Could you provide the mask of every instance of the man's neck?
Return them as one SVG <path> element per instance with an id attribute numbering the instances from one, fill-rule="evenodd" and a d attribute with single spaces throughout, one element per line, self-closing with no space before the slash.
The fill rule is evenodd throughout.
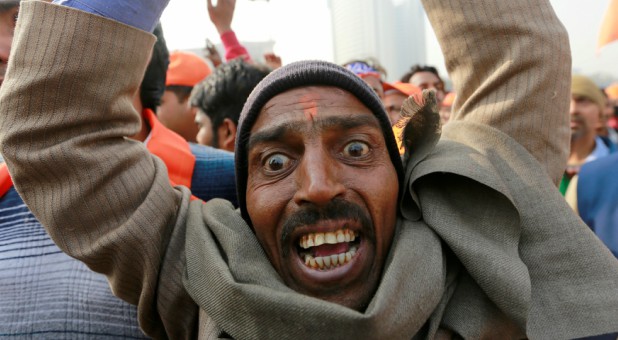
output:
<path id="1" fill-rule="evenodd" d="M 571 150 L 568 162 L 569 165 L 574 165 L 583 164 L 587 157 L 592 153 L 596 146 L 595 137 L 597 137 L 593 134 L 591 135 L 583 136 L 575 140 L 571 140 Z"/>
<path id="2" fill-rule="evenodd" d="M 143 112 L 144 108 L 143 104 L 142 104 L 139 91 L 137 91 L 133 98 L 133 106 L 139 114 L 141 126 L 140 131 L 136 134 L 132 136 L 129 136 L 129 138 L 142 142 L 146 140 L 150 132 L 150 127 L 148 123 L 144 118 Z"/>
<path id="3" fill-rule="evenodd" d="M 129 136 L 129 138 L 142 142 L 144 142 L 148 136 L 150 132 L 150 127 L 148 123 L 143 117 L 144 116 L 140 115 L 140 119 L 141 125 L 140 131 L 136 134 L 132 136 Z"/>

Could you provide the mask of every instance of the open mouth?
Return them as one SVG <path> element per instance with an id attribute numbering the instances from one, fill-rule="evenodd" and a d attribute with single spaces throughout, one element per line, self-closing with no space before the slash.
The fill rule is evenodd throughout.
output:
<path id="1" fill-rule="evenodd" d="M 344 228 L 330 232 L 323 232 L 309 233 L 302 236 L 298 242 L 298 252 L 306 267 L 315 270 L 325 271 L 334 269 L 345 265 L 352 261 L 356 254 L 360 244 L 360 237 L 356 232 L 346 228 Z"/>

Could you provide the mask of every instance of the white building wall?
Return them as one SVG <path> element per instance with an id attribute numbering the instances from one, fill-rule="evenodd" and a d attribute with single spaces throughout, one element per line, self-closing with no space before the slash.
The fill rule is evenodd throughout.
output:
<path id="1" fill-rule="evenodd" d="M 354 59 L 375 58 L 384 66 L 388 73 L 387 80 L 392 81 L 396 80 L 409 69 L 411 65 L 418 63 L 425 63 L 425 27 L 422 6 L 418 0 L 329 0 L 332 19 L 334 60 L 338 65 Z"/>

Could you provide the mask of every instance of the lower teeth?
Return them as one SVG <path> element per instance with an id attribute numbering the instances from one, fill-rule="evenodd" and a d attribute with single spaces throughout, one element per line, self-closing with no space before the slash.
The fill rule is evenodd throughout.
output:
<path id="1" fill-rule="evenodd" d="M 318 257 L 314 257 L 310 255 L 305 255 L 305 265 L 313 269 L 326 270 L 338 267 L 347 264 L 355 255 L 357 250 L 356 247 L 351 247 L 348 252 L 327 256 Z"/>

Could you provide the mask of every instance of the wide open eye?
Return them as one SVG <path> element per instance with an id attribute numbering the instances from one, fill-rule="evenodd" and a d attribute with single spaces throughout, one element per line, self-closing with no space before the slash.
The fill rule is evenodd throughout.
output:
<path id="1" fill-rule="evenodd" d="M 355 141 L 348 143 L 344 148 L 343 152 L 345 156 L 355 158 L 359 158 L 365 156 L 369 151 L 369 147 L 366 143 L 358 141 Z"/>
<path id="2" fill-rule="evenodd" d="M 283 170 L 288 167 L 291 161 L 290 158 L 281 153 L 277 153 L 269 156 L 265 159 L 264 166 L 265 169 L 270 172 L 277 172 Z"/>

